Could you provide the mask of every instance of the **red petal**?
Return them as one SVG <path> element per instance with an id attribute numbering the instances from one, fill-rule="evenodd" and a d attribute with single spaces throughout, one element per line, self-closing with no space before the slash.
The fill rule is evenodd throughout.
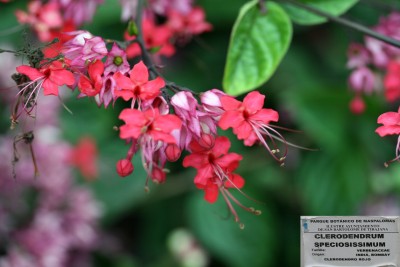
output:
<path id="1" fill-rule="evenodd" d="M 141 61 L 139 63 L 135 64 L 130 73 L 131 80 L 137 83 L 138 84 L 143 84 L 147 82 L 148 82 L 148 70 L 145 64 Z"/>
<path id="2" fill-rule="evenodd" d="M 78 87 L 81 92 L 86 95 L 90 95 L 91 91 L 93 91 L 93 87 L 91 81 L 85 76 L 81 75 L 81 76 L 78 83 Z"/>
<path id="3" fill-rule="evenodd" d="M 242 140 L 248 138 L 251 134 L 254 131 L 252 127 L 248 122 L 244 121 L 238 127 L 234 128 L 234 133 L 237 135 L 238 139 Z"/>
<path id="4" fill-rule="evenodd" d="M 120 72 L 118 72 L 113 75 L 115 76 L 113 76 L 117 84 L 117 86 L 121 88 L 122 89 L 126 89 L 133 90 L 135 87 L 135 85 L 130 78 L 127 77 Z M 117 90 L 116 91 L 117 93 Z"/>
<path id="5" fill-rule="evenodd" d="M 123 139 L 133 138 L 137 139 L 142 133 L 141 132 L 141 127 L 136 125 L 124 125 L 120 127 L 120 138 Z"/>
<path id="6" fill-rule="evenodd" d="M 29 77 L 31 81 L 45 77 L 43 73 L 42 73 L 36 69 L 29 66 L 23 65 L 19 66 L 15 69 L 20 73 L 23 74 Z"/>
<path id="7" fill-rule="evenodd" d="M 207 202 L 212 203 L 216 202 L 216 201 L 218 198 L 219 189 L 217 185 L 211 182 L 210 181 L 207 185 L 207 186 L 205 189 L 205 194 L 204 198 Z"/>
<path id="8" fill-rule="evenodd" d="M 237 127 L 240 123 L 244 121 L 243 115 L 242 112 L 234 110 L 230 110 L 232 111 L 227 111 L 223 113 L 218 123 L 218 125 L 221 129 L 226 130 L 231 127 L 233 128 Z"/>
<path id="9" fill-rule="evenodd" d="M 237 110 L 242 104 L 241 102 L 230 96 L 226 96 L 226 95 L 220 98 L 223 109 L 227 111 L 232 110 Z"/>
<path id="10" fill-rule="evenodd" d="M 228 179 L 225 183 L 225 187 L 230 188 L 239 188 L 239 189 L 243 187 L 245 183 L 245 180 L 239 175 L 234 173 L 229 175 L 229 181 Z"/>
<path id="11" fill-rule="evenodd" d="M 279 120 L 279 116 L 278 112 L 272 109 L 262 109 L 250 116 L 250 120 L 260 121 L 266 124 L 269 124 L 271 121 L 276 122 Z"/>
<path id="12" fill-rule="evenodd" d="M 152 124 L 154 129 L 165 132 L 170 133 L 172 130 L 181 128 L 182 122 L 176 115 L 169 114 L 167 115 L 160 116 L 154 120 L 153 124 Z"/>
<path id="13" fill-rule="evenodd" d="M 141 86 L 141 91 L 140 98 L 143 100 L 147 100 L 152 99 L 156 97 L 160 94 L 160 89 L 164 87 L 165 85 L 165 83 L 163 79 L 159 77 L 156 78 L 156 79 L 149 81 Z"/>
<path id="14" fill-rule="evenodd" d="M 44 89 L 44 95 L 54 95 L 58 96 L 58 86 L 49 79 L 45 79 L 42 86 Z"/>
<path id="15" fill-rule="evenodd" d="M 126 124 L 131 124 L 140 126 L 144 126 L 146 124 L 147 120 L 147 119 L 141 111 L 134 109 L 130 109 L 129 108 L 122 110 L 122 111 L 119 116 L 119 119 L 123 120 Z"/>
<path id="16" fill-rule="evenodd" d="M 176 140 L 171 134 L 163 132 L 164 131 L 153 130 L 151 130 L 146 132 L 150 135 L 151 135 L 152 138 L 157 141 L 162 141 L 169 144 L 176 144 Z"/>
<path id="17" fill-rule="evenodd" d="M 185 167 L 193 167 L 197 169 L 201 168 L 208 165 L 209 164 L 208 159 L 208 154 L 204 153 L 193 153 L 195 154 L 190 154 L 185 157 L 182 164 Z"/>
<path id="18" fill-rule="evenodd" d="M 378 127 L 375 131 L 377 133 L 382 137 L 388 135 L 399 135 L 400 133 L 400 126 L 398 125 L 390 125 L 388 126 L 382 126 Z"/>
<path id="19" fill-rule="evenodd" d="M 380 115 L 377 120 L 377 123 L 387 125 L 395 125 L 400 123 L 400 114 L 396 112 L 387 112 Z"/>
<path id="20" fill-rule="evenodd" d="M 242 160 L 243 157 L 241 155 L 234 153 L 230 153 L 226 155 L 225 155 L 220 158 L 216 159 L 215 162 L 217 164 L 224 169 L 231 171 L 235 170 L 238 166 L 239 165 L 239 161 Z"/>
<path id="21" fill-rule="evenodd" d="M 126 101 L 130 100 L 130 99 L 134 98 L 134 95 L 132 91 L 123 89 L 124 90 L 115 90 L 114 93 L 116 97 L 121 97 Z"/>
<path id="22" fill-rule="evenodd" d="M 246 96 L 243 100 L 243 105 L 250 114 L 252 114 L 258 111 L 263 108 L 265 96 L 261 94 L 257 91 L 253 91 L 246 95 Z"/>
<path id="23" fill-rule="evenodd" d="M 197 188 L 203 189 L 206 187 L 209 180 L 212 179 L 214 174 L 211 165 L 206 165 L 205 167 L 198 169 L 197 173 L 194 179 L 194 182 Z"/>
<path id="24" fill-rule="evenodd" d="M 98 76 L 101 76 L 103 74 L 104 70 L 104 65 L 102 61 L 100 60 L 96 60 L 95 62 L 89 65 L 88 70 L 89 77 L 91 77 L 93 79 Z"/>
<path id="25" fill-rule="evenodd" d="M 211 150 L 215 157 L 220 157 L 220 156 L 225 154 L 228 152 L 231 145 L 231 144 L 228 138 L 224 136 L 220 136 L 215 139 L 215 141 L 214 145 L 212 149 L 213 150 Z"/>

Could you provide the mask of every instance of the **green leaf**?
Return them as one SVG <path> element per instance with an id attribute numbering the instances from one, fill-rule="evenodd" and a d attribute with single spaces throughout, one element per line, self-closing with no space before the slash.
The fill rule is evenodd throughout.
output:
<path id="1" fill-rule="evenodd" d="M 313 7 L 319 10 L 330 14 L 331 15 L 338 16 L 344 13 L 358 2 L 358 0 L 298 0 L 298 1 Z M 326 18 L 316 15 L 310 12 L 303 9 L 290 4 L 282 4 L 282 5 L 289 15 L 292 20 L 296 23 L 304 25 L 320 24 L 326 22 L 327 20 Z"/>
<path id="2" fill-rule="evenodd" d="M 257 5 L 258 1 L 251 1 L 243 6 L 241 9 L 232 31 L 223 81 L 224 90 L 229 94 L 234 95 L 238 95 L 252 90 L 258 87 L 267 81 L 274 72 L 287 50 L 291 41 L 292 31 L 292 26 L 289 18 L 285 11 L 278 5 L 272 2 L 268 2 L 266 6 L 267 13 L 263 13 Z"/>
<path id="3" fill-rule="evenodd" d="M 221 195 L 217 202 L 211 205 L 203 199 L 202 193 L 199 194 L 194 194 L 188 202 L 187 211 L 190 227 L 203 245 L 216 257 L 225 262 L 227 266 L 237 267 L 246 266 L 272 266 L 275 259 L 277 238 L 275 221 L 276 217 L 266 205 L 262 207 L 262 214 L 258 216 L 245 211 L 235 205 L 242 222 L 246 225 L 242 231 L 232 217 L 226 218 L 227 210 L 226 206 Z"/>

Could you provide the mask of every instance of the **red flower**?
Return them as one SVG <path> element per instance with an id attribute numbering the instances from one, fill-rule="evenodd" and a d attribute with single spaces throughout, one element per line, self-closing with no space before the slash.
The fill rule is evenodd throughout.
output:
<path id="1" fill-rule="evenodd" d="M 389 161 L 384 164 L 387 168 L 390 163 L 391 163 L 395 161 L 399 161 L 400 157 L 400 153 L 399 155 L 400 149 L 400 107 L 398 111 L 399 112 L 388 112 L 383 114 L 379 116 L 377 122 L 384 125 L 377 128 L 376 131 L 381 137 L 388 135 L 399 135 L 396 147 L 396 157 L 393 159 Z"/>
<path id="2" fill-rule="evenodd" d="M 73 74 L 69 71 L 65 69 L 63 64 L 59 61 L 54 61 L 50 63 L 46 63 L 39 70 L 32 67 L 26 65 L 22 65 L 16 68 L 18 72 L 25 75 L 29 77 L 32 82 L 38 82 L 37 88 L 40 89 L 42 86 L 44 90 L 44 95 L 58 95 L 58 87 L 62 85 L 74 85 L 75 81 Z M 31 85 L 32 83 L 28 84 Z"/>
<path id="3" fill-rule="evenodd" d="M 87 137 L 81 139 L 76 146 L 71 152 L 69 156 L 69 160 L 70 164 L 78 168 L 84 177 L 90 180 L 94 179 L 97 175 L 97 163 L 96 165 L 97 151 L 96 144 L 92 138 Z"/>
<path id="4" fill-rule="evenodd" d="M 145 135 L 150 136 L 153 140 L 157 140 L 162 141 L 166 143 L 176 143 L 175 139 L 170 133 L 175 129 L 180 129 L 181 125 L 181 121 L 177 116 L 170 114 L 164 115 L 160 115 L 158 109 L 149 109 L 143 112 L 135 109 L 125 109 L 120 113 L 119 118 L 125 122 L 126 124 L 120 127 L 120 138 L 125 139 L 133 138 L 137 139 L 141 136 Z"/>
<path id="5" fill-rule="evenodd" d="M 252 91 L 246 96 L 242 102 L 239 101 L 230 96 L 220 96 L 222 106 L 225 111 L 220 118 L 218 125 L 223 129 L 233 128 L 233 132 L 237 135 L 238 139 L 243 140 L 245 145 L 252 146 L 256 141 L 260 141 L 264 146 L 277 161 L 281 162 L 286 158 L 287 149 L 284 150 L 283 156 L 278 158 L 275 154 L 279 151 L 276 144 L 272 139 L 276 139 L 285 143 L 285 149 L 287 144 L 291 144 L 286 142 L 281 134 L 269 125 L 270 122 L 277 122 L 279 118 L 278 114 L 275 110 L 263 108 L 265 96 L 256 91 Z M 263 136 L 267 136 L 271 140 L 273 145 L 275 148 L 271 150 Z"/>
<path id="6" fill-rule="evenodd" d="M 97 95 L 100 91 L 103 85 L 103 77 L 102 77 L 104 70 L 104 65 L 102 61 L 98 60 L 95 61 L 88 66 L 88 73 L 89 77 L 82 75 L 81 75 L 78 83 L 78 87 L 82 93 L 88 96 L 93 96 Z"/>
<path id="7" fill-rule="evenodd" d="M 226 137 L 222 136 L 216 138 L 212 147 L 202 147 L 197 141 L 193 140 L 189 146 L 192 153 L 184 158 L 183 165 L 185 167 L 194 167 L 198 171 L 194 181 L 197 187 L 204 188 L 207 184 L 209 180 L 216 176 L 220 178 L 222 182 L 226 181 L 226 173 L 230 173 L 237 168 L 242 157 L 241 155 L 234 153 L 228 153 L 230 146 L 230 140 Z"/>
<path id="8" fill-rule="evenodd" d="M 219 192 L 221 193 L 229 209 L 234 216 L 236 222 L 240 222 L 239 217 L 231 202 L 232 201 L 245 210 L 253 213 L 259 215 L 260 211 L 250 208 L 244 206 L 229 192 L 228 188 L 235 188 L 241 192 L 240 189 L 244 186 L 245 180 L 239 175 L 232 172 L 238 167 L 238 166 L 242 156 L 235 153 L 228 153 L 230 146 L 230 140 L 226 137 L 218 137 L 210 142 L 198 142 L 193 140 L 189 145 L 192 153 L 184 158 L 183 163 L 183 167 L 193 167 L 197 169 L 197 174 L 194 180 L 196 187 L 204 190 L 205 194 L 204 197 L 207 202 L 214 203 L 218 198 Z M 244 227 L 241 223 L 240 227 Z"/>
<path id="9" fill-rule="evenodd" d="M 387 135 L 400 135 L 400 108 L 398 112 L 387 112 L 383 114 L 378 117 L 377 123 L 382 124 L 384 125 L 382 126 L 381 126 L 376 129 L 376 133 L 377 133 L 382 137 L 386 136 Z"/>
<path id="10" fill-rule="evenodd" d="M 115 95 L 122 98 L 126 101 L 132 98 L 134 102 L 137 99 L 144 100 L 148 100 L 153 99 L 160 94 L 160 89 L 165 86 L 164 80 L 160 77 L 149 81 L 149 75 L 148 70 L 144 63 L 141 61 L 135 65 L 129 73 L 130 77 L 125 77 L 122 73 L 118 72 L 114 75 L 117 84 L 122 90 L 115 90 Z"/>
<path id="11" fill-rule="evenodd" d="M 391 61 L 387 66 L 387 72 L 384 78 L 385 95 L 387 100 L 387 101 L 392 102 L 400 98 L 400 63 L 395 61 Z"/>

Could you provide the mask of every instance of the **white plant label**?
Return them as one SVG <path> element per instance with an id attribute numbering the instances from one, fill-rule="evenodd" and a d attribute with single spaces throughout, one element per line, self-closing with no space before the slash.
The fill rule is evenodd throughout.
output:
<path id="1" fill-rule="evenodd" d="M 302 216 L 300 221 L 301 235 L 301 267 L 333 267 L 344 266 L 359 267 L 363 266 L 378 267 L 400 267 L 400 217 L 396 216 L 388 216 L 386 217 L 378 216 Z"/>

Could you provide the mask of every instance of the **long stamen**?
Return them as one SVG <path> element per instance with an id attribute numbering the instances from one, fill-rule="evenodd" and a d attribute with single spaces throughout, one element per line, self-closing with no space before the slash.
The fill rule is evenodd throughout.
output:
<path id="1" fill-rule="evenodd" d="M 400 161 L 400 156 L 399 152 L 400 148 L 400 136 L 399 134 L 398 141 L 396 147 L 396 157 L 393 159 L 384 163 L 385 168 L 386 167 L 389 167 L 390 164 L 396 161 Z"/>
<path id="2" fill-rule="evenodd" d="M 239 227 L 242 229 L 244 229 L 244 224 L 240 222 L 239 216 L 238 215 L 236 211 L 232 205 L 229 199 L 225 194 L 225 189 L 223 187 L 219 187 L 220 191 L 229 209 L 233 215 L 235 219 L 235 222 L 239 223 Z"/>
<path id="3" fill-rule="evenodd" d="M 271 150 L 267 143 L 266 142 L 263 137 L 258 130 L 258 128 L 253 125 L 252 126 L 253 130 L 257 136 L 260 141 L 268 151 L 275 160 L 281 163 L 282 163 L 282 159 L 276 157 L 274 152 L 277 150 L 271 151 Z"/>
<path id="4" fill-rule="evenodd" d="M 243 209 L 256 215 L 261 215 L 261 211 L 260 210 L 256 210 L 252 207 L 247 207 L 240 203 L 226 188 L 224 188 L 225 192 L 229 198 L 233 200 L 237 205 Z"/>

